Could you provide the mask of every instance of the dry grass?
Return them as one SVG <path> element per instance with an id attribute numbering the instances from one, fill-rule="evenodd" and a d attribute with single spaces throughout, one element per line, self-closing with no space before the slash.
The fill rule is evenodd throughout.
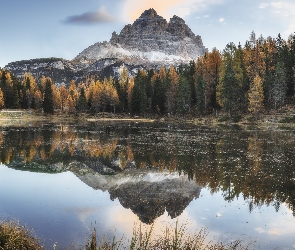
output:
<path id="1" fill-rule="evenodd" d="M 140 225 L 134 227 L 132 239 L 130 241 L 123 237 L 117 241 L 113 238 L 112 242 L 107 242 L 103 240 L 99 243 L 97 240 L 95 229 L 92 234 L 88 244 L 86 246 L 85 250 L 115 250 L 119 249 L 140 250 L 213 250 L 238 250 L 255 249 L 251 244 L 239 239 L 228 243 L 226 242 L 220 242 L 208 241 L 207 237 L 208 235 L 207 231 L 203 229 L 194 234 L 190 234 L 187 229 L 187 225 L 185 224 L 179 227 L 177 221 L 174 227 L 166 227 L 162 235 L 155 235 L 153 225 L 144 228 Z"/>
<path id="2" fill-rule="evenodd" d="M 0 221 L 0 249 L 3 250 L 38 250 L 45 249 L 41 245 L 38 239 L 34 237 L 32 231 L 29 230 L 22 226 L 17 222 L 13 221 L 3 221 L 5 222 Z"/>
<path id="3" fill-rule="evenodd" d="M 242 240 L 237 240 L 229 242 L 215 242 L 207 239 L 208 234 L 206 230 L 202 229 L 194 234 L 189 233 L 187 229 L 187 224 L 179 226 L 177 222 L 174 227 L 165 227 L 164 231 L 159 235 L 155 235 L 154 229 L 154 225 L 148 226 L 139 225 L 134 227 L 132 238 L 127 240 L 125 236 L 118 240 L 114 238 L 110 241 L 108 241 L 103 238 L 99 242 L 97 239 L 96 230 L 93 231 L 88 243 L 84 248 L 86 250 L 119 250 L 123 249 L 136 250 L 211 250 L 239 250 L 254 249 L 255 247 L 248 243 Z M 41 250 L 45 249 L 37 238 L 33 236 L 33 233 L 17 222 L 13 221 L 0 222 L 0 250 Z M 69 249 L 76 249 L 74 245 Z"/>

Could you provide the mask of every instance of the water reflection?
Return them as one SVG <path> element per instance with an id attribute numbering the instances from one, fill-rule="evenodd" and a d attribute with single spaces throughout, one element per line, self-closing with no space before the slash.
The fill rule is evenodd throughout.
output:
<path id="1" fill-rule="evenodd" d="M 100 125 L 96 124 L 83 125 L 43 124 L 35 127 L 13 128 L 3 128 L 0 134 L 0 154 L 2 162 L 11 168 L 31 171 L 51 173 L 70 171 L 89 186 L 95 189 L 106 190 L 110 193 L 111 199 L 117 198 L 125 208 L 130 208 L 145 223 L 151 223 L 166 211 L 173 218 L 178 216 L 192 200 L 199 197 L 201 187 L 209 188 L 211 193 L 222 192 L 225 201 L 231 202 L 241 195 L 247 203 L 250 213 L 255 208 L 264 205 L 273 206 L 275 211 L 279 211 L 282 203 L 286 204 L 295 217 L 295 167 L 294 146 L 295 134 L 291 131 L 258 131 L 228 130 L 204 127 L 179 127 L 177 125 L 145 124 L 129 123 L 127 124 Z M 168 173 L 176 173 L 177 178 L 170 178 Z"/>

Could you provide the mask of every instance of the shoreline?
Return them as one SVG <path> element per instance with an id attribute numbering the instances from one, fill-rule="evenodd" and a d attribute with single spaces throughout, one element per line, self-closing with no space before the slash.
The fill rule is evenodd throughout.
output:
<path id="1" fill-rule="evenodd" d="M 99 113 L 95 115 L 84 113 L 75 114 L 61 113 L 57 113 L 53 115 L 47 115 L 31 110 L 0 110 L 0 126 L 15 125 L 23 125 L 42 122 L 62 123 L 63 122 L 77 122 L 81 123 L 96 122 L 100 122 L 104 123 L 109 122 L 131 122 L 154 123 L 177 123 L 216 127 L 217 126 L 234 126 L 236 125 L 242 127 L 252 126 L 260 128 L 270 128 L 282 126 L 289 127 L 295 127 L 295 116 L 294 112 L 282 112 L 274 114 L 261 114 L 256 118 L 250 115 L 240 115 L 235 117 L 229 118 L 227 114 L 223 114 L 221 113 L 217 116 L 212 115 L 196 117 L 190 116 L 186 119 L 178 117 L 168 117 L 164 116 L 160 117 L 148 117 L 136 116 L 132 117 L 127 114 Z"/>

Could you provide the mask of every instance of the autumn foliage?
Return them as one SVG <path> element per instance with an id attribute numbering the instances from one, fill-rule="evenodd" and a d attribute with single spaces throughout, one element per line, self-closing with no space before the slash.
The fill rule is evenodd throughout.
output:
<path id="1" fill-rule="evenodd" d="M 294 87 L 295 83 L 295 36 L 290 36 L 288 40 L 283 40 L 279 34 L 277 38 L 270 37 L 266 39 L 261 36 L 257 39 L 253 31 L 244 46 L 229 43 L 221 53 L 216 48 L 186 65 L 162 67 L 158 70 L 139 70 L 136 75 L 131 76 L 125 67 L 121 68 L 119 79 L 109 78 L 99 79 L 92 77 L 76 82 L 75 80 L 60 86 L 55 85 L 51 78 L 43 76 L 37 80 L 30 72 L 25 73 L 23 77 L 17 78 L 10 72 L 4 69 L 0 69 L 0 108 L 17 108 L 43 110 L 44 113 L 52 114 L 57 110 L 70 113 L 89 112 L 96 114 L 100 112 L 118 112 L 145 115 L 161 115 L 176 116 L 216 114 L 220 111 L 228 112 L 230 116 L 236 114 L 249 113 L 257 115 L 263 111 L 272 109 L 276 110 L 285 105 L 286 100 L 292 100 L 295 93 Z"/>

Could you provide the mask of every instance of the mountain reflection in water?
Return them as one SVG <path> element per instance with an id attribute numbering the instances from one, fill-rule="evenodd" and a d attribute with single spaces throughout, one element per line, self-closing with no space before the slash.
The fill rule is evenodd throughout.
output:
<path id="1" fill-rule="evenodd" d="M 286 204 L 295 216 L 295 158 L 294 154 L 295 146 L 295 131 L 251 131 L 216 129 L 201 127 L 173 125 L 145 124 L 130 123 L 126 124 L 101 125 L 93 124 L 86 126 L 43 124 L 36 127 L 16 128 L 3 128 L 0 134 L 0 154 L 2 162 L 11 168 L 22 170 L 51 173 L 71 171 L 86 184 L 94 189 L 107 190 L 112 199 L 118 198 L 123 207 L 129 208 L 139 217 L 142 222 L 150 224 L 166 210 L 172 218 L 178 217 L 192 200 L 199 197 L 201 187 L 209 188 L 211 193 L 222 192 L 225 200 L 230 202 L 241 195 L 248 204 L 250 213 L 256 206 L 271 205 L 278 212 L 282 203 Z"/>

